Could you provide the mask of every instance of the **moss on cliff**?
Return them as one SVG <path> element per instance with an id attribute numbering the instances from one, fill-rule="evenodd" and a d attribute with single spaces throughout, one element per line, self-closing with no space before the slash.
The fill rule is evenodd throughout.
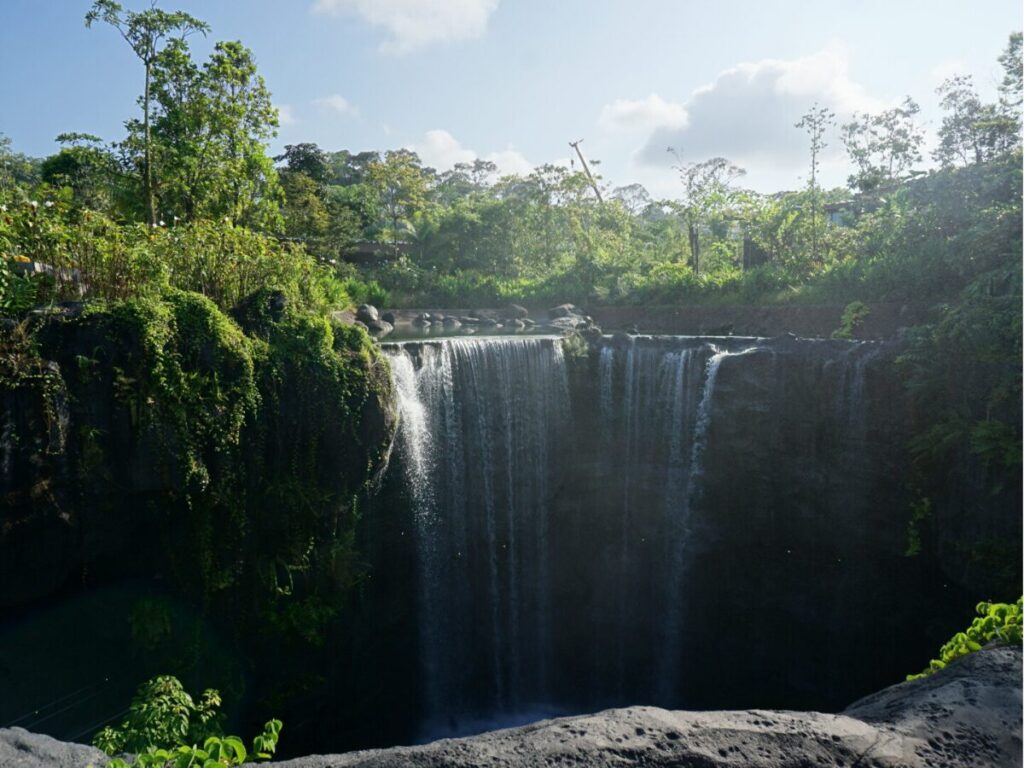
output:
<path id="1" fill-rule="evenodd" d="M 204 296 L 172 290 L 159 297 L 104 304 L 38 319 L 32 332 L 7 326 L 0 347 L 0 415 L 6 425 L 2 447 L 12 457 L 3 470 L 4 513 L 1 557 L 24 575 L 4 581 L 0 604 L 12 605 L 41 597 L 72 580 L 94 583 L 127 575 L 166 576 L 191 601 L 230 616 L 241 629 L 263 628 L 314 640 L 357 575 L 353 538 L 358 494 L 380 469 L 393 437 L 394 421 L 387 365 L 359 328 L 334 328 L 324 319 L 289 308 L 270 291 L 254 295 L 249 307 L 273 306 L 245 331 Z M 33 578 L 34 563 L 14 552 L 35 551 L 57 541 L 61 557 L 42 584 Z"/>

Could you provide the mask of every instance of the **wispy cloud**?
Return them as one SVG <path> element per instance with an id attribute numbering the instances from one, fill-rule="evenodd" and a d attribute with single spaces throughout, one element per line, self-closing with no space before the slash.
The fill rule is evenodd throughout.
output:
<path id="1" fill-rule="evenodd" d="M 806 136 L 793 125 L 815 102 L 833 110 L 841 121 L 855 112 L 875 111 L 885 107 L 885 103 L 873 97 L 850 76 L 847 49 L 839 43 L 812 55 L 789 60 L 771 59 L 737 65 L 720 73 L 712 83 L 693 92 L 685 104 L 686 122 L 677 126 L 658 126 L 652 131 L 637 158 L 640 162 L 664 166 L 670 162 L 665 149 L 670 146 L 682 151 L 688 161 L 719 155 L 744 163 L 795 167 L 804 163 L 806 156 Z M 832 139 L 829 152 L 839 152 L 838 141 Z"/>
<path id="2" fill-rule="evenodd" d="M 443 129 L 433 129 L 426 132 L 422 140 L 406 147 L 417 153 L 426 165 L 430 166 L 441 172 L 451 169 L 456 163 L 469 163 L 479 158 L 495 163 L 501 175 L 517 174 L 522 175 L 528 174 L 535 167 L 520 152 L 512 147 L 499 151 L 492 152 L 482 156 L 472 149 L 466 147 L 449 132 Z"/>
<path id="3" fill-rule="evenodd" d="M 293 125 L 297 122 L 292 107 L 286 104 L 277 104 L 275 106 L 278 112 L 278 118 L 280 126 L 288 126 Z"/>
<path id="4" fill-rule="evenodd" d="M 489 18 L 497 8 L 499 0 L 315 0 L 312 7 L 314 13 L 357 17 L 375 27 L 383 28 L 388 36 L 381 46 L 386 52 L 405 53 L 435 43 L 442 43 L 479 37 L 485 32 Z"/>
<path id="5" fill-rule="evenodd" d="M 933 84 L 937 86 L 947 79 L 959 74 L 966 74 L 969 70 L 967 64 L 963 59 L 955 58 L 946 60 L 932 67 L 929 73 Z"/>
<path id="6" fill-rule="evenodd" d="M 651 130 L 662 127 L 681 128 L 687 124 L 687 115 L 685 107 L 681 104 L 670 102 L 653 93 L 645 98 L 633 100 L 627 99 L 619 99 L 603 106 L 599 118 L 600 127 L 613 131 L 622 132 L 634 130 Z"/>
<path id="7" fill-rule="evenodd" d="M 478 156 L 473 150 L 466 148 L 447 131 L 442 129 L 434 129 L 426 132 L 422 140 L 408 147 L 416 152 L 425 163 L 440 171 L 451 169 L 456 163 L 471 162 Z"/>
<path id="8" fill-rule="evenodd" d="M 333 94 L 314 99 L 312 103 L 319 109 L 341 115 L 348 115 L 357 114 L 358 111 L 349 101 L 339 94 Z"/>

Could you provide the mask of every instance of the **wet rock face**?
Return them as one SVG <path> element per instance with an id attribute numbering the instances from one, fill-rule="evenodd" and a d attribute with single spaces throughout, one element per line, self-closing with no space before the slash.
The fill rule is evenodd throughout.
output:
<path id="1" fill-rule="evenodd" d="M 931 582 L 928 563 L 907 556 L 907 401 L 893 366 L 895 348 L 876 345 L 862 347 L 782 340 L 721 362 L 712 403 L 699 497 L 693 501 L 692 558 L 687 565 L 687 624 L 690 650 L 683 663 L 683 676 L 704 692 L 700 706 L 749 705 L 836 707 L 858 690 L 865 691 L 916 665 L 918 649 L 928 647 L 932 627 L 910 618 L 929 611 L 904 608 L 908 596 L 925 603 L 942 600 L 944 589 Z M 719 632 L 700 618 L 727 615 L 735 609 L 742 617 L 736 632 Z M 712 668 L 693 661 L 708 654 L 724 662 Z"/>

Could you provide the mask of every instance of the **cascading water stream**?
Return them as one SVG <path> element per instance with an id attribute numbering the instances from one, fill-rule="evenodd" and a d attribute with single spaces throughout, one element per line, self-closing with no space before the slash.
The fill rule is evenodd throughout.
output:
<path id="1" fill-rule="evenodd" d="M 551 645 L 548 575 L 548 524 L 549 496 L 569 406 L 568 382 L 561 345 L 550 338 L 462 339 L 389 349 L 400 402 L 400 445 L 415 509 L 420 595 L 420 647 L 427 731 L 458 732 L 462 720 L 480 712 L 514 711 L 544 702 Z"/>
<path id="2" fill-rule="evenodd" d="M 745 408 L 768 430 L 794 370 L 777 364 L 773 346 L 747 340 L 638 336 L 600 341 L 590 359 L 566 361 L 561 340 L 541 337 L 467 338 L 387 345 L 399 402 L 399 455 L 415 528 L 421 736 L 459 735 L 558 711 L 579 711 L 638 702 L 679 707 L 690 678 L 686 666 L 693 554 L 696 516 L 708 526 L 707 476 L 715 477 L 721 495 L 720 438 L 737 432 L 735 419 L 723 434 L 716 421 L 732 407 L 737 384 L 744 386 Z M 864 438 L 865 369 L 875 351 L 820 342 L 824 355 L 787 348 L 808 372 L 819 365 L 822 409 L 835 409 L 840 450 Z M 848 504 L 861 504 L 845 486 L 837 491 Z M 820 442 L 800 432 L 799 439 L 811 449 Z M 747 355 L 752 362 L 726 362 Z"/>

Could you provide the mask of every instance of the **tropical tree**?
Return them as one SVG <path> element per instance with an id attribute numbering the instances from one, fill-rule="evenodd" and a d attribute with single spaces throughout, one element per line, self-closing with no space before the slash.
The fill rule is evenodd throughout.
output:
<path id="1" fill-rule="evenodd" d="M 0 196 L 6 198 L 20 188 L 35 183 L 38 179 L 38 161 L 11 150 L 11 139 L 0 132 Z"/>
<path id="2" fill-rule="evenodd" d="M 145 70 L 144 89 L 142 99 L 144 144 L 143 165 L 144 190 L 150 226 L 155 226 L 158 219 L 155 193 L 150 124 L 151 87 L 152 69 L 165 45 L 172 37 L 181 40 L 197 32 L 204 34 L 209 31 L 209 26 L 204 22 L 182 11 L 167 12 L 155 7 L 139 12 L 126 11 L 121 5 L 113 0 L 95 0 L 85 19 L 86 26 L 90 27 L 98 20 L 115 28 L 143 64 Z"/>
<path id="3" fill-rule="evenodd" d="M 384 159 L 370 163 L 367 173 L 367 181 L 376 193 L 385 225 L 385 239 L 390 242 L 395 256 L 399 255 L 403 233 L 408 233 L 413 225 L 414 216 L 426 206 L 428 199 L 429 177 L 416 154 L 408 150 L 402 149 L 385 152 Z"/>
<path id="4" fill-rule="evenodd" d="M 330 158 L 317 144 L 313 143 L 286 144 L 283 154 L 274 157 L 275 162 L 284 162 L 287 171 L 293 173 L 302 173 L 318 184 L 324 184 L 328 182 L 331 173 Z"/>
<path id="5" fill-rule="evenodd" d="M 701 253 L 700 229 L 708 223 L 711 215 L 729 203 L 733 192 L 731 185 L 734 180 L 744 175 L 746 171 L 720 156 L 703 161 L 683 164 L 680 155 L 670 148 L 680 162 L 675 168 L 678 172 L 683 186 L 683 195 L 676 205 L 686 224 L 690 253 L 690 265 L 695 274 L 699 274 Z"/>
<path id="6" fill-rule="evenodd" d="M 117 180 L 120 174 L 116 157 L 102 142 L 100 138 L 89 134 L 67 133 L 57 136 L 57 142 L 64 145 L 58 153 L 45 159 L 40 166 L 41 180 L 52 186 L 69 188 L 77 205 L 83 208 L 106 212 L 113 208 L 118 189 Z"/>
<path id="7" fill-rule="evenodd" d="M 235 223 L 273 231 L 280 226 L 278 209 L 281 193 L 272 160 L 266 155 L 266 142 L 276 134 L 277 113 L 263 79 L 257 74 L 253 53 L 238 42 L 219 42 L 205 64 L 196 66 L 184 40 L 175 40 L 162 51 L 153 68 L 152 153 L 160 160 L 161 172 L 158 181 L 160 206 L 167 216 L 188 220 L 199 218 L 227 218 Z M 130 120 L 129 136 L 122 146 L 129 155 L 144 145 L 144 127 Z"/>
<path id="8" fill-rule="evenodd" d="M 944 81 L 936 92 L 942 97 L 941 104 L 946 112 L 939 130 L 939 144 L 934 153 L 935 160 L 946 167 L 980 164 L 1011 150 L 1018 144 L 1018 121 L 997 104 L 983 104 L 975 90 L 971 76 L 955 76 Z"/>
<path id="9" fill-rule="evenodd" d="M 1016 119 L 1020 119 L 1019 110 L 1024 99 L 1024 59 L 1022 59 L 1022 41 L 1024 37 L 1021 32 L 1011 33 L 1006 49 L 997 59 L 1004 70 L 1004 76 L 999 86 L 1000 100 L 1006 110 L 1016 110 Z"/>
<path id="10" fill-rule="evenodd" d="M 913 166 L 922 160 L 920 151 L 924 136 L 923 131 L 914 121 L 920 107 L 908 95 L 900 105 L 874 115 L 866 114 L 861 115 L 855 114 L 850 122 L 843 125 L 842 139 L 850 159 L 856 167 L 856 172 L 849 177 L 849 184 L 863 193 L 895 183 L 912 174 Z"/>

